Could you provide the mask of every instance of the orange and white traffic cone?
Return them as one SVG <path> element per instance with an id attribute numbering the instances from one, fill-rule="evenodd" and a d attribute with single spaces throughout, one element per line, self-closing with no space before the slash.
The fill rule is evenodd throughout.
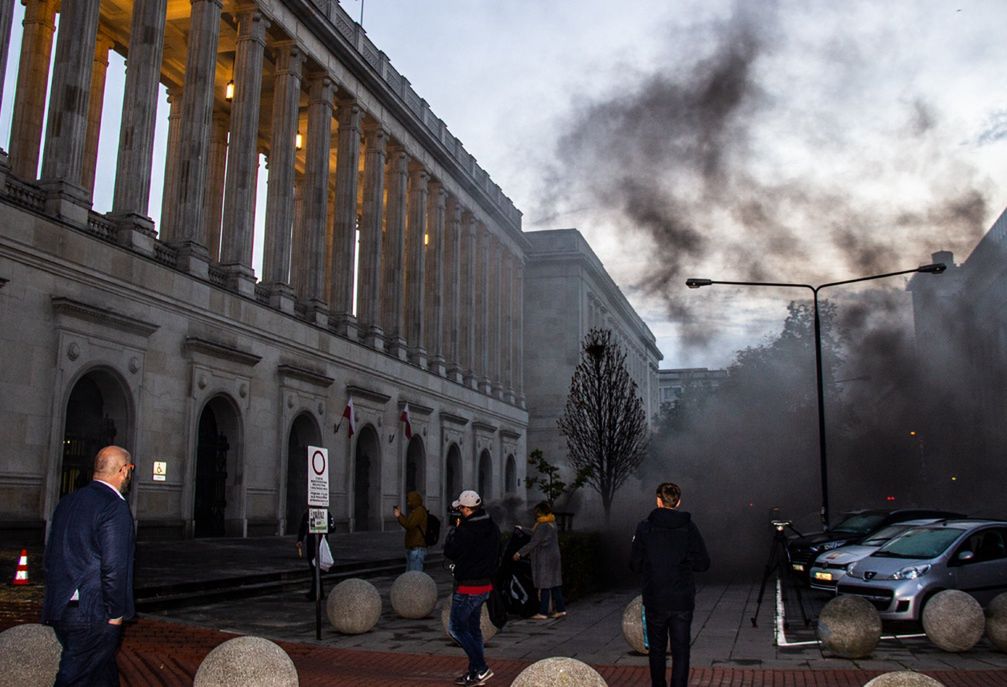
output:
<path id="1" fill-rule="evenodd" d="M 20 555 L 16 571 L 15 576 L 11 583 L 14 586 L 31 585 L 29 578 L 28 567 L 28 558 L 26 549 L 22 549 Z"/>

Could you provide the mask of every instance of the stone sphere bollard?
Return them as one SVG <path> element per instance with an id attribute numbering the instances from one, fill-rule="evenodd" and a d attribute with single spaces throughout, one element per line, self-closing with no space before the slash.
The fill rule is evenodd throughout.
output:
<path id="1" fill-rule="evenodd" d="M 484 604 L 481 610 L 480 623 L 480 628 L 484 642 L 488 642 L 497 633 L 498 629 L 490 620 L 487 606 Z M 447 597 L 444 601 L 442 605 L 441 619 L 445 634 L 447 636 L 454 641 L 449 632 L 449 626 L 451 603 L 451 597 Z"/>
<path id="2" fill-rule="evenodd" d="M 986 633 L 991 642 L 1001 651 L 1007 652 L 1007 593 L 1002 593 L 994 598 L 986 609 Z"/>
<path id="3" fill-rule="evenodd" d="M 201 663 L 194 678 L 193 687 L 297 687 L 299 683 L 297 672 L 292 661 L 282 648 L 268 640 L 251 635 L 228 640 L 211 651 Z"/>
<path id="4" fill-rule="evenodd" d="M 821 611 L 817 625 L 817 634 L 823 648 L 843 658 L 857 659 L 869 657 L 881 639 L 882 624 L 878 611 L 869 601 L 857 596 L 839 596 L 829 601 Z"/>
<path id="5" fill-rule="evenodd" d="M 600 674 L 588 665 L 575 659 L 562 657 L 542 659 L 524 669 L 511 684 L 511 687 L 607 687 L 607 683 Z"/>
<path id="6" fill-rule="evenodd" d="M 421 571 L 408 571 L 396 578 L 391 587 L 390 594 L 390 599 L 392 607 L 399 616 L 409 619 L 418 619 L 427 617 L 436 606 L 438 593 L 436 584 L 431 576 Z"/>
<path id="7" fill-rule="evenodd" d="M 642 595 L 634 598 L 626 607 L 623 614 L 622 623 L 622 631 L 625 639 L 631 648 L 638 653 L 646 655 L 649 654 L 649 650 L 644 647 L 644 632 L 642 616 Z"/>
<path id="8" fill-rule="evenodd" d="M 351 578 L 341 582 L 332 589 L 327 598 L 326 605 L 326 612 L 331 624 L 336 631 L 343 634 L 361 634 L 370 631 L 377 623 L 381 616 L 382 606 L 381 596 L 373 584 L 365 580 L 357 578 Z"/>
<path id="9" fill-rule="evenodd" d="M 12 627 L 0 633 L 0 664 L 4 665 L 0 673 L 0 687 L 49 687 L 54 683 L 58 669 L 62 648 L 58 641 L 52 628 L 41 624 L 29 623 Z"/>
<path id="10" fill-rule="evenodd" d="M 924 674 L 911 671 L 896 671 L 882 674 L 872 679 L 863 686 L 865 687 L 944 687 L 943 683 Z"/>
<path id="11" fill-rule="evenodd" d="M 985 617 L 981 606 L 970 594 L 957 590 L 945 590 L 932 597 L 923 608 L 922 622 L 925 633 L 932 643 L 944 651 L 953 652 L 963 652 L 972 648 L 982 637 L 985 627 Z"/>

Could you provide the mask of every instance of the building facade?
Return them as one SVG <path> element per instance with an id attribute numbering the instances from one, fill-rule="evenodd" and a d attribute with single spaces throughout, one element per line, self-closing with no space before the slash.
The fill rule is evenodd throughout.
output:
<path id="1" fill-rule="evenodd" d="M 343 531 L 392 527 L 391 510 L 416 488 L 437 512 L 462 488 L 477 488 L 488 501 L 523 493 L 528 417 L 523 376 L 525 264 L 529 247 L 518 210 L 335 0 L 289 0 L 232 4 L 154 0 L 26 1 L 16 84 L 0 84 L 1 97 L 14 99 L 10 146 L 0 161 L 0 527 L 8 541 L 39 540 L 59 497 L 89 479 L 95 449 L 112 441 L 132 451 L 137 466 L 130 498 L 141 539 L 290 533 L 306 506 L 307 446 L 329 449 L 331 509 Z M 127 58 L 121 115 L 115 170 L 95 169 L 109 51 Z M 253 270 L 254 212 L 261 154 L 267 159 L 263 268 Z M 115 175 L 112 210 L 102 215 L 91 206 L 96 177 Z M 154 167 L 164 170 L 161 217 L 148 217 Z M 165 124 L 156 117 L 159 87 L 166 86 L 171 114 Z M 155 130 L 166 125 L 168 145 L 163 160 L 153 156 Z M 12 2 L 0 3 L 0 27 L 10 26 Z M 7 30 L 0 51 L 6 58 L 11 37 Z M 402 419 L 407 405 L 411 438 Z"/>
<path id="2" fill-rule="evenodd" d="M 541 449 L 549 463 L 566 466 L 567 454 L 565 438 L 559 433 L 557 422 L 563 414 L 574 370 L 579 361 L 584 337 L 591 328 L 605 328 L 613 331 L 613 338 L 625 352 L 628 371 L 637 385 L 649 423 L 653 423 L 659 408 L 658 383 L 658 366 L 662 356 L 656 345 L 656 338 L 629 303 L 581 234 L 575 229 L 525 232 L 530 245 L 525 269 L 524 374 L 529 420 L 527 443 L 528 450 Z"/>
<path id="3" fill-rule="evenodd" d="M 661 411 L 670 410 L 676 406 L 686 391 L 691 388 L 707 390 L 713 390 L 720 386 L 727 377 L 727 370 L 711 370 L 707 368 L 681 368 L 677 369 L 662 369 L 658 371 L 659 402 Z"/>

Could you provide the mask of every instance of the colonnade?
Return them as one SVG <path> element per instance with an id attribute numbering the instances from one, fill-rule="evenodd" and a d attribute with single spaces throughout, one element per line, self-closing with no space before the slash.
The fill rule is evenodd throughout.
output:
<path id="1" fill-rule="evenodd" d="M 130 27 L 110 24 L 99 0 L 24 0 L 25 12 L 9 154 L 10 174 L 43 190 L 48 212 L 85 228 L 90 218 L 109 50 L 126 45 L 127 65 L 110 221 L 119 244 L 159 257 L 170 254 L 174 268 L 217 283 L 365 345 L 510 402 L 522 402 L 523 251 L 519 231 L 495 219 L 492 202 L 471 191 L 472 181 L 410 135 L 410 123 L 377 104 L 373 95 L 333 66 L 334 54 L 318 55 L 318 43 L 302 44 L 291 27 L 274 24 L 255 3 L 226 6 L 219 0 L 192 0 L 184 40 L 168 24 L 167 0 L 134 0 Z M 166 157 L 160 221 L 148 218 L 159 85 L 167 86 L 169 109 Z M 267 182 L 262 272 L 256 276 L 252 264 L 260 153 L 266 157 Z M 14 0 L 0 0 L 1 53 L 7 57 Z M 61 12 L 49 103 L 45 103 L 57 8 Z M 221 68 L 222 34 L 233 41 L 233 65 Z"/>

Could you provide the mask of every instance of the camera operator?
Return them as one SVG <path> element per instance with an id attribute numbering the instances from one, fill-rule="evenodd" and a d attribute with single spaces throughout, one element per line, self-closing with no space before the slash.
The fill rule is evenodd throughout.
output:
<path id="1" fill-rule="evenodd" d="M 449 622 L 449 634 L 464 649 L 469 661 L 467 671 L 455 679 L 455 684 L 471 687 L 483 685 L 494 674 L 485 661 L 483 639 L 480 626 L 482 607 L 493 588 L 492 581 L 496 575 L 499 557 L 500 530 L 483 508 L 481 498 L 476 491 L 465 490 L 452 505 L 451 524 L 443 549 L 444 556 L 453 562 L 454 589 Z"/>

